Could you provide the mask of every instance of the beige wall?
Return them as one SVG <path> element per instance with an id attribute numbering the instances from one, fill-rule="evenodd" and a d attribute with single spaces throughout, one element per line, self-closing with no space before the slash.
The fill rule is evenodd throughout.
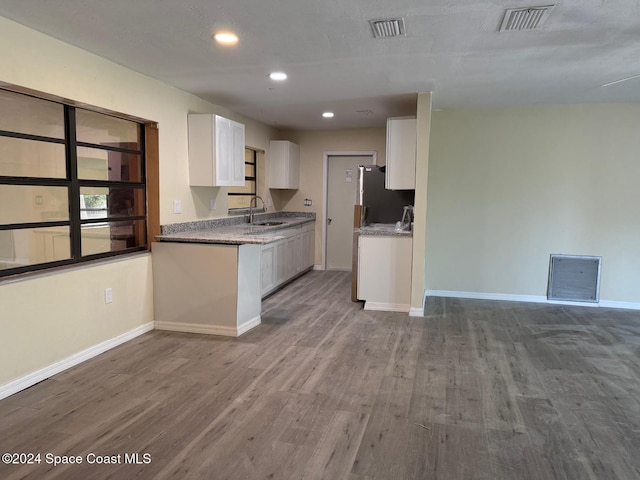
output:
<path id="1" fill-rule="evenodd" d="M 425 252 L 427 197 L 429 159 L 431 124 L 431 112 L 432 104 L 430 91 L 418 95 L 417 105 L 416 142 L 416 173 L 415 190 L 412 265 L 411 300 L 411 307 L 410 314 L 414 316 L 421 316 L 423 312 L 423 304 L 425 284 Z"/>
<path id="2" fill-rule="evenodd" d="M 0 285 L 0 330 L 0 386 L 13 380 L 49 366 L 91 347 L 153 321 L 151 255 L 145 254 L 133 259 L 114 261 L 97 265 L 76 268 L 66 272 L 42 275 L 34 279 Z M 113 288 L 113 303 L 105 305 L 104 294 L 105 288 Z"/>
<path id="3" fill-rule="evenodd" d="M 275 129 L 227 110 L 165 85 L 159 82 L 154 82 L 167 91 L 151 93 L 149 99 L 153 99 L 155 94 L 160 100 L 158 106 L 164 115 L 151 118 L 159 122 L 160 134 L 160 170 L 161 224 L 167 224 L 227 216 L 227 188 L 189 187 L 187 128 L 187 113 L 215 113 L 245 124 L 245 145 L 259 151 L 268 151 L 269 141 L 275 137 L 279 132 Z M 273 205 L 268 190 L 262 185 L 258 185 L 258 192 L 269 205 Z M 173 214 L 173 200 L 182 200 L 183 214 Z M 265 167 L 264 155 L 259 155 L 259 178 Z M 216 210 L 210 211 L 210 199 L 215 199 Z"/>
<path id="4" fill-rule="evenodd" d="M 216 113 L 245 124 L 247 146 L 260 150 L 268 150 L 269 140 L 277 136 L 277 130 L 255 121 L 246 118 L 148 77 L 56 40 L 0 17 L 0 44 L 5 50 L 0 67 L 0 81 L 17 85 L 158 122 L 159 126 L 160 166 L 161 224 L 190 221 L 210 217 L 226 216 L 226 188 L 189 187 L 188 180 L 187 113 Z M 182 200 L 183 214 L 173 214 L 173 200 Z M 209 198 L 218 198 L 215 212 L 209 211 Z"/>
<path id="5" fill-rule="evenodd" d="M 640 170 L 640 104 L 620 105 L 567 105 L 443 111 L 433 113 L 429 164 L 426 251 L 426 283 L 428 289 L 503 294 L 546 296 L 549 256 L 553 253 L 602 256 L 601 300 L 640 303 L 640 257 L 639 240 Z"/>
<path id="6" fill-rule="evenodd" d="M 273 199 L 277 210 L 316 212 L 315 264 L 319 266 L 322 262 L 322 225 L 325 220 L 322 216 L 323 210 L 323 165 L 324 151 L 377 151 L 377 165 L 384 165 L 386 161 L 386 128 L 369 128 L 365 129 L 331 130 L 327 131 L 285 131 L 280 133 L 280 139 L 292 141 L 300 146 L 300 189 L 293 191 L 272 191 Z M 304 207 L 304 198 L 310 198 L 314 204 L 310 207 Z"/>
<path id="7" fill-rule="evenodd" d="M 252 147 L 267 151 L 269 141 L 276 131 L 264 125 L 241 117 L 162 83 L 0 17 L 0 49 L 4 52 L 0 64 L 0 81 L 25 87 L 158 122 L 159 126 L 160 188 L 160 219 L 163 224 L 226 215 L 226 189 L 191 189 L 188 185 L 187 113 L 221 113 L 246 124 L 246 143 Z M 0 283 L 0 353 L 0 385 L 121 334 L 131 331 L 153 320 L 151 258 L 145 255 L 134 259 L 116 261 L 106 265 L 80 267 L 10 284 Z M 114 299 L 112 304 L 104 305 L 104 288 L 113 287 Z M 182 200 L 183 215 L 172 214 L 173 199 Z M 209 199 L 218 196 L 218 209 L 209 213 Z"/>

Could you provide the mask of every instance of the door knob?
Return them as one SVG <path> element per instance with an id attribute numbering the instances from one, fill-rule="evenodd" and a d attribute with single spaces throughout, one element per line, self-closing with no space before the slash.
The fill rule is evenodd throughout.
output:
<path id="1" fill-rule="evenodd" d="M 332 218 L 327 218 L 327 224 L 330 225 L 332 221 Z"/>

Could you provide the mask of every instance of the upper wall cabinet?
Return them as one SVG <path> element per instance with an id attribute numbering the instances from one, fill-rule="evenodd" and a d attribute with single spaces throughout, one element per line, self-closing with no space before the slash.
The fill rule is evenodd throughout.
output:
<path id="1" fill-rule="evenodd" d="M 299 189 L 299 146 L 289 141 L 271 141 L 269 155 L 269 173 L 268 178 L 269 188 L 276 189 Z"/>
<path id="2" fill-rule="evenodd" d="M 388 118 L 387 123 L 386 152 L 386 169 L 385 188 L 392 190 L 411 190 L 415 188 L 416 144 L 417 141 L 416 118 L 400 117 L 398 118 Z"/>
<path id="3" fill-rule="evenodd" d="M 190 186 L 245 186 L 244 156 L 245 142 L 245 134 L 244 125 L 218 115 L 204 114 L 189 114 L 188 119 L 189 172 Z"/>

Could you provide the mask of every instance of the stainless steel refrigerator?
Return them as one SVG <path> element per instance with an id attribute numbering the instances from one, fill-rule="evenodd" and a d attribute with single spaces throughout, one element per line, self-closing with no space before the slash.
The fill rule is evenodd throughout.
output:
<path id="1" fill-rule="evenodd" d="M 362 206 L 362 225 L 368 225 L 376 223 L 394 224 L 402 220 L 404 207 L 410 205 L 414 205 L 415 194 L 415 190 L 389 190 L 385 189 L 385 176 L 384 167 L 379 167 L 375 165 L 368 165 L 364 166 L 359 166 L 358 177 L 358 191 L 357 204 Z"/>

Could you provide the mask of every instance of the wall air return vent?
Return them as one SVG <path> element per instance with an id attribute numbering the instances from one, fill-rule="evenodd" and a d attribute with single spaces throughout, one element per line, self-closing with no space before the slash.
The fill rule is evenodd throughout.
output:
<path id="1" fill-rule="evenodd" d="M 587 302 L 597 303 L 599 299 L 599 291 L 601 264 L 602 257 L 589 256 L 551 255 L 550 262 L 548 293 L 548 300 Z"/>
<path id="2" fill-rule="evenodd" d="M 550 12 L 554 5 L 547 5 L 545 6 L 527 7 L 523 8 L 507 9 L 499 30 L 501 32 L 509 31 L 530 30 L 537 29 L 543 25 L 550 13 Z"/>
<path id="3" fill-rule="evenodd" d="M 404 18 L 397 19 L 390 19 L 370 20 L 370 24 L 375 38 L 388 38 L 401 36 L 405 36 L 405 29 Z"/>

